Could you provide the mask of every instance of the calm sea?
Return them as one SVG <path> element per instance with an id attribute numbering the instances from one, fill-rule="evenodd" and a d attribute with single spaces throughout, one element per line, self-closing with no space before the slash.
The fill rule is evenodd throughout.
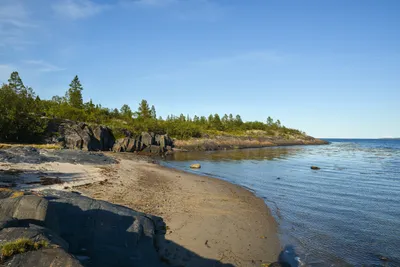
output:
<path id="1" fill-rule="evenodd" d="M 226 151 L 178 153 L 167 158 L 162 164 L 179 169 L 220 178 L 243 186 L 255 192 L 258 196 L 263 198 L 272 211 L 279 225 L 282 244 L 287 252 L 292 250 L 296 260 L 292 262 L 294 266 L 400 266 L 400 140 L 392 140 L 326 139 L 332 143 L 324 146 L 300 146 Z M 201 163 L 202 168 L 198 170 L 189 170 L 190 163 Z M 317 171 L 309 169 L 313 165 L 320 167 Z"/>

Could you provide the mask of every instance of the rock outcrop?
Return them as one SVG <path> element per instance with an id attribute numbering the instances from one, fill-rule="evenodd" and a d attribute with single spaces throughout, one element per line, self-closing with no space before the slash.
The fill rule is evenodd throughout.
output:
<path id="1" fill-rule="evenodd" d="M 140 152 L 154 154 L 159 154 L 171 150 L 173 146 L 173 140 L 167 135 L 160 135 L 150 132 L 142 132 L 140 135 L 135 137 L 130 131 L 123 131 L 126 137 L 116 140 L 111 129 L 105 126 L 99 126 L 91 127 L 85 123 L 66 120 L 57 120 L 55 119 L 49 123 L 48 129 L 50 134 L 46 142 L 61 143 L 66 148 L 71 149 L 75 149 L 91 151 L 105 151 L 126 152 Z"/>
<path id="2" fill-rule="evenodd" d="M 143 132 L 140 136 L 136 137 L 127 137 L 116 140 L 116 141 L 113 147 L 113 152 L 139 152 L 155 154 L 159 154 L 167 151 L 171 149 L 173 142 L 171 138 L 167 135 L 159 135 L 152 133 Z"/>
<path id="3" fill-rule="evenodd" d="M 49 190 L 41 192 L 40 195 L 25 195 L 21 192 L 14 192 L 3 188 L 0 192 L 0 239 L 2 243 L 15 241 L 21 238 L 28 239 L 34 242 L 46 242 L 47 246 L 38 249 L 1 258 L 0 266 L 69 266 L 73 267 L 84 266 L 112 267 L 117 266 L 166 266 L 160 259 L 157 251 L 159 241 L 163 240 L 165 232 L 165 225 L 161 218 L 139 212 L 120 206 L 82 196 L 76 193 Z"/>
<path id="4" fill-rule="evenodd" d="M 114 144 L 115 140 L 111 130 L 104 126 L 97 126 L 93 131 L 90 126 L 85 123 L 79 123 L 72 121 L 66 121 L 61 122 L 58 128 L 58 132 L 60 136 L 59 140 L 64 143 L 64 147 L 71 149 L 78 149 L 92 151 L 100 151 L 98 150 L 106 151 L 111 150 Z"/>

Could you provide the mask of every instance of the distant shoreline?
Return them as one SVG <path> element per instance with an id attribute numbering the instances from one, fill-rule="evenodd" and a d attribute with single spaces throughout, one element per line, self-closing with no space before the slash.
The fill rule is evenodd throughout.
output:
<path id="1" fill-rule="evenodd" d="M 330 143 L 324 140 L 311 137 L 307 137 L 303 139 L 294 139 L 290 140 L 282 138 L 276 137 L 262 137 L 234 136 L 215 136 L 217 137 L 203 138 L 194 138 L 187 140 L 174 140 L 174 151 L 205 151 L 228 150 L 238 149 L 255 148 L 275 147 L 282 146 L 311 145 L 326 145 Z"/>

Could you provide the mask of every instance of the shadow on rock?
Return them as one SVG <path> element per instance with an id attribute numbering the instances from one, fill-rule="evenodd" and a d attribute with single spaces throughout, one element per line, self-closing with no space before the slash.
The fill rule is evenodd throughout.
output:
<path id="1" fill-rule="evenodd" d="M 224 264 L 216 260 L 203 258 L 191 251 L 173 242 L 165 240 L 165 234 L 166 226 L 161 218 L 132 210 L 128 208 L 103 201 L 96 200 L 74 193 L 51 190 L 44 190 L 42 196 L 28 195 L 11 198 L 4 195 L 0 202 L 0 232 L 1 240 L 11 240 L 22 237 L 30 239 L 45 239 L 51 244 L 58 245 L 51 248 L 58 250 L 51 252 L 50 248 L 28 253 L 35 254 L 36 259 L 40 259 L 40 255 L 49 260 L 54 255 L 73 262 L 74 258 L 78 259 L 83 266 L 109 267 L 140 266 L 221 266 L 230 267 L 234 265 Z M 8 266 L 28 266 L 23 264 L 32 260 L 27 256 L 28 252 L 13 257 L 7 261 Z M 16 265 L 12 262 L 16 262 L 23 265 Z"/>

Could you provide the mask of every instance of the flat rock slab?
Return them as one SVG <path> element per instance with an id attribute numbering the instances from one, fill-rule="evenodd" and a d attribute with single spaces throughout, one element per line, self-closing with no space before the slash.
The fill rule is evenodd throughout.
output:
<path id="1" fill-rule="evenodd" d="M 116 163 L 115 159 L 107 156 L 102 153 L 98 152 L 90 152 L 78 150 L 69 150 L 65 149 L 59 150 L 51 150 L 39 149 L 32 147 L 26 146 L 28 147 L 15 147 L 8 149 L 0 150 L 0 162 L 15 163 L 22 163 L 39 164 L 47 162 L 58 162 L 62 163 L 83 164 L 103 165 L 112 164 Z"/>

